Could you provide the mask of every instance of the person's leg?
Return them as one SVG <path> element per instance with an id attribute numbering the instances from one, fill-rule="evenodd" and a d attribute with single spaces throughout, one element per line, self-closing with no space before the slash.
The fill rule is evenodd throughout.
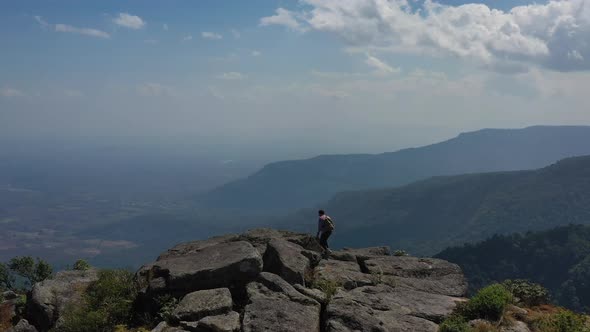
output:
<path id="1" fill-rule="evenodd" d="M 325 250 L 329 249 L 328 248 L 327 239 L 327 232 L 322 232 L 322 234 L 320 236 L 320 240 L 319 242 L 321 247 Z"/>
<path id="2" fill-rule="evenodd" d="M 323 246 L 324 250 L 328 252 L 329 251 L 329 247 L 328 240 L 332 233 L 332 231 L 327 231 L 322 233 L 321 240 L 322 248 Z"/>

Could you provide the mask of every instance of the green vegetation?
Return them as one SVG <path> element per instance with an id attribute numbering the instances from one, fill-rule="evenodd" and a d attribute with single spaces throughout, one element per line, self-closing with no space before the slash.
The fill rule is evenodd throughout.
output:
<path id="1" fill-rule="evenodd" d="M 3 263 L 0 263 L 0 290 L 26 291 L 35 283 L 40 282 L 52 276 L 53 271 L 52 267 L 45 261 L 39 258 L 35 261 L 32 257 L 27 256 L 12 258 L 7 264 Z"/>
<path id="2" fill-rule="evenodd" d="M 441 323 L 439 327 L 439 332 L 471 332 L 471 328 L 469 326 L 464 316 L 458 315 L 452 315 Z"/>
<path id="3" fill-rule="evenodd" d="M 169 322 L 172 320 L 172 314 L 179 302 L 178 299 L 169 294 L 165 294 L 160 296 L 155 299 L 157 305 L 159 309 L 157 314 L 158 320 L 163 320 Z"/>
<path id="4" fill-rule="evenodd" d="M 32 257 L 28 256 L 21 257 L 16 257 L 10 260 L 9 264 L 9 268 L 21 277 L 25 279 L 29 286 L 42 281 L 48 278 L 52 275 L 53 271 L 52 267 L 46 262 L 38 258 L 36 262 Z"/>
<path id="5" fill-rule="evenodd" d="M 502 284 L 512 295 L 516 302 L 525 306 L 537 306 L 543 304 L 549 303 L 549 294 L 546 288 L 538 284 L 531 282 L 527 280 L 518 279 L 516 280 L 505 280 Z"/>
<path id="6" fill-rule="evenodd" d="M 464 309 L 465 315 L 470 319 L 475 319 L 480 318 L 493 321 L 499 320 L 502 316 L 507 305 L 511 303 L 513 298 L 511 293 L 503 286 L 499 284 L 493 284 L 482 289 L 473 297 L 468 302 Z"/>
<path id="7" fill-rule="evenodd" d="M 73 270 L 81 271 L 85 271 L 91 268 L 91 266 L 87 261 L 80 259 L 76 261 L 73 266 Z"/>
<path id="8" fill-rule="evenodd" d="M 0 263 L 0 291 L 8 289 L 12 289 L 14 281 L 14 277 L 11 274 L 9 267 L 5 264 L 4 263 Z"/>
<path id="9" fill-rule="evenodd" d="M 339 287 L 341 287 L 341 286 L 338 282 L 321 278 L 314 280 L 311 285 L 312 288 L 318 289 L 322 291 L 326 296 L 326 300 L 329 302 L 331 299 L 336 293 Z"/>
<path id="10" fill-rule="evenodd" d="M 587 317 L 579 314 L 574 313 L 568 310 L 560 309 L 556 313 L 542 317 L 542 318 L 532 324 L 535 330 L 542 332 L 590 332 L 590 328 Z"/>
<path id="11" fill-rule="evenodd" d="M 110 332 L 114 330 L 117 325 L 126 325 L 131 322 L 133 315 L 133 302 L 137 295 L 137 290 L 133 280 L 133 274 L 124 270 L 104 270 L 99 272 L 99 276 L 98 280 L 90 285 L 85 292 L 84 297 L 84 304 L 69 309 L 64 316 L 64 323 L 54 332 L 75 332 L 79 331 L 98 332 Z"/>
<path id="12" fill-rule="evenodd" d="M 469 282 L 471 292 L 488 284 L 511 278 L 526 279 L 542 285 L 547 288 L 553 302 L 577 311 L 587 311 L 590 307 L 590 239 L 590 226 L 571 225 L 546 231 L 533 233 L 506 235 L 496 235 L 482 242 L 447 249 L 440 253 L 437 257 L 459 264 L 462 268 Z M 520 281 L 514 281 L 507 285 L 514 293 L 516 297 L 531 305 L 539 304 L 547 300 L 547 292 L 542 288 L 524 284 Z"/>
<path id="13" fill-rule="evenodd" d="M 408 253 L 404 250 L 396 250 L 393 252 L 393 256 L 408 256 Z"/>

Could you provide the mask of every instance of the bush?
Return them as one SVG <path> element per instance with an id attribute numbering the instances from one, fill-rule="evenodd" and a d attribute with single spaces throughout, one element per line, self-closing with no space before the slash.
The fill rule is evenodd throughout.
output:
<path id="1" fill-rule="evenodd" d="M 137 295 L 137 290 L 133 278 L 133 274 L 124 270 L 105 270 L 99 272 L 98 280 L 90 285 L 85 292 L 83 305 L 76 306 L 65 311 L 64 322 L 56 332 L 74 332 L 78 331 L 97 332 L 110 332 L 114 330 L 116 325 L 125 325 L 131 322 L 133 313 L 132 309 L 133 303 Z"/>
<path id="2" fill-rule="evenodd" d="M 516 280 L 505 280 L 502 284 L 518 301 L 526 306 L 535 306 L 548 303 L 549 295 L 547 289 L 540 285 L 526 280 L 518 279 Z"/>
<path id="3" fill-rule="evenodd" d="M 30 256 L 25 256 L 21 257 L 16 257 L 10 260 L 9 264 L 9 268 L 15 273 L 23 278 L 27 281 L 29 286 L 42 281 L 48 278 L 52 275 L 53 271 L 52 267 L 48 263 L 41 259 L 37 257 L 36 264 L 34 259 Z"/>
<path id="4" fill-rule="evenodd" d="M 408 253 L 404 250 L 395 250 L 393 254 L 393 256 L 408 256 Z"/>
<path id="5" fill-rule="evenodd" d="M 495 321 L 500 319 L 502 317 L 505 307 L 512 302 L 512 294 L 503 286 L 499 284 L 493 284 L 480 290 L 475 296 L 470 299 L 465 308 L 465 313 L 469 319 L 478 319 L 478 318 Z"/>
<path id="6" fill-rule="evenodd" d="M 316 279 L 318 280 L 314 280 L 312 284 L 312 288 L 318 289 L 322 291 L 326 296 L 326 300 L 329 302 L 338 289 L 341 285 L 337 282 L 325 279 Z"/>
<path id="7" fill-rule="evenodd" d="M 73 270 L 80 271 L 85 271 L 91 268 L 91 266 L 87 261 L 80 259 L 76 261 L 73 266 Z"/>
<path id="8" fill-rule="evenodd" d="M 466 320 L 463 316 L 459 315 L 452 315 L 446 319 L 440 324 L 439 328 L 439 332 L 470 332 L 470 328 Z"/>
<path id="9" fill-rule="evenodd" d="M 177 306 L 179 302 L 176 298 L 169 294 L 164 295 L 156 297 L 156 303 L 159 309 L 157 315 L 157 316 L 160 321 L 164 321 L 171 322 L 173 319 L 173 311 Z"/>
<path id="10" fill-rule="evenodd" d="M 546 316 L 533 324 L 536 330 L 542 332 L 590 332 L 590 328 L 587 321 L 586 317 L 565 309 L 561 309 L 556 313 Z"/>

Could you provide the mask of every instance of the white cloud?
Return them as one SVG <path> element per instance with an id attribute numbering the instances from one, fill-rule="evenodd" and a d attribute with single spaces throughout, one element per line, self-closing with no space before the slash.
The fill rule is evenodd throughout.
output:
<path id="1" fill-rule="evenodd" d="M 251 52 L 251 55 L 255 57 L 261 56 L 263 54 L 259 51 L 255 50 Z"/>
<path id="2" fill-rule="evenodd" d="M 175 89 L 171 87 L 157 83 L 146 83 L 139 85 L 136 89 L 138 94 L 142 96 L 149 97 L 174 97 L 178 95 Z"/>
<path id="3" fill-rule="evenodd" d="M 223 36 L 217 33 L 211 32 L 202 32 L 201 34 L 202 38 L 213 40 L 219 40 L 223 38 Z"/>
<path id="4" fill-rule="evenodd" d="M 261 25 L 280 24 L 296 30 L 313 30 L 336 34 L 352 46 L 367 50 L 440 56 L 447 55 L 476 60 L 487 64 L 505 60 L 533 64 L 564 71 L 590 69 L 590 19 L 590 0 L 551 0 L 546 3 L 515 7 L 508 11 L 492 9 L 481 3 L 476 3 L 453 6 L 444 5 L 428 0 L 416 10 L 405 0 L 347 0 L 302 0 L 303 8 L 295 13 L 281 8 L 277 9 L 277 15 L 261 19 Z"/>
<path id="5" fill-rule="evenodd" d="M 240 31 L 239 31 L 235 29 L 231 29 L 230 31 L 235 39 L 237 39 L 241 38 L 241 34 Z"/>
<path id="6" fill-rule="evenodd" d="M 124 27 L 137 30 L 143 28 L 146 24 L 146 22 L 140 17 L 135 15 L 131 15 L 127 13 L 119 13 L 117 17 L 113 19 L 113 22 L 118 25 Z"/>
<path id="7" fill-rule="evenodd" d="M 107 39 L 111 37 L 108 33 L 101 30 L 90 28 L 80 28 L 65 24 L 55 24 L 55 25 L 47 23 L 41 16 L 34 16 L 34 19 L 44 28 L 49 28 L 53 29 L 57 32 L 61 32 L 79 34 L 98 38 L 102 38 Z"/>
<path id="8" fill-rule="evenodd" d="M 25 96 L 25 95 L 22 91 L 12 88 L 0 88 L 0 96 L 8 98 L 21 97 Z"/>
<path id="9" fill-rule="evenodd" d="M 34 16 L 34 18 L 42 27 L 46 28 L 50 26 L 41 16 Z"/>
<path id="10" fill-rule="evenodd" d="M 246 78 L 246 76 L 238 72 L 225 72 L 218 76 L 217 77 L 217 78 L 227 80 L 241 80 Z"/>
<path id="11" fill-rule="evenodd" d="M 188 36 L 184 36 L 182 39 L 182 41 L 191 41 L 193 39 L 192 35 L 186 35 Z"/>
<path id="12" fill-rule="evenodd" d="M 164 31 L 168 31 L 169 30 L 169 26 L 167 24 L 163 24 L 163 26 L 162 27 Z"/>
<path id="13" fill-rule="evenodd" d="M 69 25 L 63 24 L 55 24 L 55 31 L 60 32 L 71 33 L 89 36 L 98 38 L 102 38 L 106 39 L 111 38 L 109 34 L 103 31 L 97 29 L 87 28 L 80 28 Z"/>
<path id="14" fill-rule="evenodd" d="M 372 67 L 377 75 L 386 75 L 400 72 L 400 68 L 394 68 L 389 65 L 376 57 L 371 55 L 367 53 L 365 62 L 368 66 Z"/>
<path id="15" fill-rule="evenodd" d="M 283 8 L 278 8 L 276 11 L 276 15 L 267 17 L 263 17 L 260 21 L 260 26 L 278 25 L 282 25 L 296 31 L 305 31 L 297 19 L 295 13 L 290 11 Z"/>

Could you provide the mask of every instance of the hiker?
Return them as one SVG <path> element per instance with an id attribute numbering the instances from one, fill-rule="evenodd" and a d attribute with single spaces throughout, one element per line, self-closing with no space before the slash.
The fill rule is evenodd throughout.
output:
<path id="1" fill-rule="evenodd" d="M 326 254 L 332 253 L 331 252 L 328 245 L 328 239 L 331 235 L 334 229 L 334 224 L 332 220 L 329 216 L 325 214 L 325 211 L 319 209 L 318 214 L 319 214 L 318 227 L 318 231 L 316 236 L 319 240 L 321 246 Z"/>

